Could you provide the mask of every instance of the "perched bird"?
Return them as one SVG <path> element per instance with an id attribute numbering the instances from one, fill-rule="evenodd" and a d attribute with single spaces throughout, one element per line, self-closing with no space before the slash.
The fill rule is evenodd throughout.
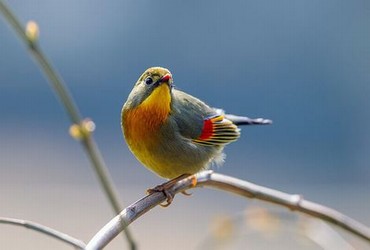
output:
<path id="1" fill-rule="evenodd" d="M 223 110 L 210 107 L 202 101 L 173 87 L 173 79 L 169 70 L 161 67 L 153 67 L 148 69 L 140 76 L 123 107 L 121 115 L 121 123 L 124 136 L 130 150 L 143 165 L 163 178 L 170 179 L 185 175 L 194 174 L 209 167 L 213 164 L 219 165 L 223 163 L 224 159 L 223 149 L 225 145 L 238 139 L 241 130 L 236 125 L 271 124 L 270 120 L 260 118 L 258 119 L 224 114 Z M 172 199 L 168 199 L 169 204 Z"/>

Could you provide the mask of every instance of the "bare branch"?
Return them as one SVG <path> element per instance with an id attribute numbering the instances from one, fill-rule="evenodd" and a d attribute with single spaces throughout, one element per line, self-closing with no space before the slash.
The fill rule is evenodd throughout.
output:
<path id="1" fill-rule="evenodd" d="M 172 195 L 190 188 L 194 187 L 194 177 L 197 181 L 196 187 L 207 187 L 214 188 L 240 195 L 249 198 L 254 198 L 287 207 L 293 211 L 297 211 L 323 220 L 335 225 L 369 242 L 370 244 L 370 229 L 358 222 L 347 216 L 342 214 L 335 210 L 303 199 L 302 195 L 289 194 L 261 186 L 235 178 L 215 173 L 212 171 L 204 171 L 179 181 L 168 191 Z M 122 224 L 128 225 L 153 208 L 166 200 L 166 196 L 162 193 L 157 192 L 147 196 L 139 200 L 125 209 L 117 216 L 105 225 L 91 240 L 86 247 L 87 250 L 101 249 L 104 247 L 123 230 Z"/>
<path id="2" fill-rule="evenodd" d="M 123 209 L 119 201 L 118 196 L 108 170 L 105 164 L 102 156 L 95 141 L 92 136 L 91 131 L 84 129 L 84 120 L 82 119 L 78 109 L 62 78 L 54 68 L 41 49 L 38 44 L 38 27 L 36 22 L 31 22 L 32 24 L 31 29 L 25 29 L 17 18 L 3 0 L 0 0 L 0 13 L 18 35 L 28 48 L 30 53 L 38 64 L 42 72 L 46 77 L 66 111 L 67 114 L 73 124 L 81 128 L 82 136 L 78 138 L 86 152 L 101 185 L 115 213 L 117 214 Z M 130 231 L 125 227 L 124 233 L 127 239 L 129 245 L 132 250 L 136 249 L 136 245 Z"/>
<path id="3" fill-rule="evenodd" d="M 41 232 L 39 233 L 45 234 L 54 238 L 62 241 L 73 246 L 74 247 L 78 249 L 84 249 L 86 245 L 85 244 L 85 243 L 80 240 L 74 238 L 64 233 L 60 232 L 56 230 L 42 225 L 31 221 L 17 219 L 11 218 L 0 217 L 0 223 L 7 224 L 9 224 L 19 226 L 36 231 Z"/>

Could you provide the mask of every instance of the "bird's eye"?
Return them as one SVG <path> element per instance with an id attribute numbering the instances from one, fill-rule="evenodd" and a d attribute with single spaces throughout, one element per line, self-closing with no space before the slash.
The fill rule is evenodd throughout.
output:
<path id="1" fill-rule="evenodd" d="M 145 80 L 145 82 L 148 86 L 149 85 L 153 83 L 153 79 L 151 77 L 147 77 Z"/>

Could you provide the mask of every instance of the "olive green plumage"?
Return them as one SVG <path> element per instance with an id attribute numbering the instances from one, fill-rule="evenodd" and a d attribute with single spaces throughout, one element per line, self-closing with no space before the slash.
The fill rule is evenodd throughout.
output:
<path id="1" fill-rule="evenodd" d="M 127 143 L 130 149 L 140 162 L 148 168 L 162 177 L 170 179 L 185 174 L 193 174 L 208 167 L 214 163 L 220 165 L 224 159 L 223 149 L 225 145 L 237 139 L 240 135 L 240 131 L 234 123 L 225 117 L 222 110 L 212 108 L 200 100 L 184 92 L 174 89 L 172 75 L 166 68 L 152 67 L 143 73 L 135 85 L 122 109 L 122 129 Z M 271 122 L 267 120 L 259 121 L 245 117 L 230 116 L 241 124 L 254 124 L 265 124 Z"/>

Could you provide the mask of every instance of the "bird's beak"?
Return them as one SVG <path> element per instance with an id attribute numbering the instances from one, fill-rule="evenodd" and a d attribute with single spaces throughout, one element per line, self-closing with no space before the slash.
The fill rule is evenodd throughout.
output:
<path id="1" fill-rule="evenodd" d="M 167 74 L 165 75 L 160 79 L 159 80 L 159 84 L 165 83 L 168 84 L 169 87 L 172 87 L 172 76 L 171 74 Z"/>
<path id="2" fill-rule="evenodd" d="M 172 75 L 170 74 L 164 74 L 166 75 L 162 76 L 162 78 L 157 81 L 157 86 L 161 85 L 162 83 L 166 83 L 170 89 L 171 91 L 172 89 Z"/>

